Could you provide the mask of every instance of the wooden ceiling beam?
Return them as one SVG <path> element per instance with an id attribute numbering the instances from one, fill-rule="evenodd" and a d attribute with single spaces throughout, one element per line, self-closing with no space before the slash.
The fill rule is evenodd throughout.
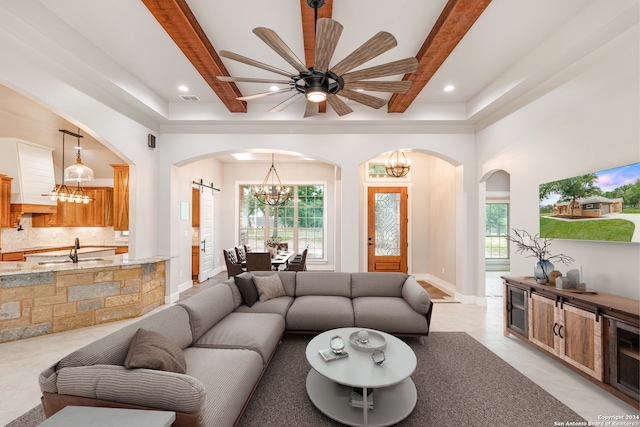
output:
<path id="1" fill-rule="evenodd" d="M 403 113 L 411 104 L 473 25 L 492 0 L 449 0 L 428 36 L 416 56 L 419 62 L 419 68 L 414 72 L 404 76 L 403 80 L 408 80 L 412 81 L 411 89 L 404 94 L 395 93 L 388 102 L 388 113 Z"/>
<path id="2" fill-rule="evenodd" d="M 304 48 L 305 60 L 305 64 L 308 68 L 314 66 L 315 48 L 315 10 L 307 5 L 307 0 L 300 0 Z M 332 18 L 332 10 L 333 0 L 325 0 L 323 6 L 318 9 L 318 19 L 323 18 Z M 319 104 L 319 113 L 326 113 L 326 101 Z"/>
<path id="3" fill-rule="evenodd" d="M 236 84 L 232 82 L 223 82 L 217 79 L 216 76 L 226 76 L 230 75 L 220 58 L 190 9 L 185 0 L 141 0 L 171 38 L 181 50 L 225 105 L 232 112 L 247 112 L 247 103 L 236 99 L 242 95 Z"/>

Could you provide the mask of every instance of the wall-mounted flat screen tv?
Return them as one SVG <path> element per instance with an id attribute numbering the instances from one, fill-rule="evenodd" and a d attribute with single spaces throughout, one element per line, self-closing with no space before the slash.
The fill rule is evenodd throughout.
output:
<path id="1" fill-rule="evenodd" d="M 539 188 L 540 210 L 540 236 L 545 238 L 596 241 L 633 242 L 640 243 L 640 163 L 633 164 L 541 184 Z"/>

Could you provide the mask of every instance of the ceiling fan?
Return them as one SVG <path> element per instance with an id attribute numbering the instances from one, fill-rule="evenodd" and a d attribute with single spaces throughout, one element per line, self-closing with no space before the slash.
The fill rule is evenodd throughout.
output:
<path id="1" fill-rule="evenodd" d="M 338 96 L 378 109 L 387 104 L 387 100 L 363 93 L 364 91 L 404 93 L 410 89 L 412 81 L 376 81 L 371 79 L 414 72 L 418 67 L 418 60 L 412 57 L 356 71 L 352 70 L 398 45 L 394 36 L 388 32 L 380 31 L 335 65 L 329 66 L 344 27 L 338 22 L 329 18 L 317 18 L 317 8 L 325 3 L 317 0 L 307 0 L 309 6 L 315 8 L 316 18 L 314 65 L 308 68 L 303 63 L 273 30 L 263 27 L 257 27 L 253 31 L 257 36 L 291 65 L 295 69 L 296 73 L 286 71 L 229 51 L 219 51 L 220 56 L 287 77 L 288 79 L 270 79 L 243 77 L 217 76 L 219 80 L 228 82 L 266 83 L 287 85 L 286 88 L 236 98 L 246 101 L 285 92 L 295 92 L 292 96 L 275 106 L 269 112 L 280 112 L 301 98 L 306 98 L 307 102 L 304 117 L 316 116 L 319 111 L 319 103 L 326 100 L 340 117 L 354 111 Z"/>

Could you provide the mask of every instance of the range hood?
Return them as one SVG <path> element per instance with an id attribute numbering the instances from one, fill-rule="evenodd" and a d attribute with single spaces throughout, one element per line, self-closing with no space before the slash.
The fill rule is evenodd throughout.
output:
<path id="1" fill-rule="evenodd" d="M 12 222 L 18 222 L 23 213 L 56 213 L 57 203 L 41 195 L 51 191 L 55 184 L 52 152 L 53 148 L 16 138 L 0 138 L 0 150 L 2 154 L 0 158 L 0 172 L 14 179 L 11 186 L 11 204 Z"/>

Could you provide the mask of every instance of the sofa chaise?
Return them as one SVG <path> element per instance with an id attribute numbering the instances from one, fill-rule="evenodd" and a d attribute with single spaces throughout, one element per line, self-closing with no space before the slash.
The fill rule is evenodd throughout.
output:
<path id="1" fill-rule="evenodd" d="M 428 294 L 413 277 L 400 273 L 283 272 L 244 273 L 212 287 L 184 301 L 161 310 L 69 354 L 40 374 L 39 379 L 45 413 L 49 417 L 67 405 L 119 407 L 166 410 L 177 412 L 175 426 L 233 426 L 238 422 L 285 332 L 317 332 L 340 327 L 358 327 L 376 329 L 394 334 L 422 337 L 428 335 L 433 304 Z"/>

